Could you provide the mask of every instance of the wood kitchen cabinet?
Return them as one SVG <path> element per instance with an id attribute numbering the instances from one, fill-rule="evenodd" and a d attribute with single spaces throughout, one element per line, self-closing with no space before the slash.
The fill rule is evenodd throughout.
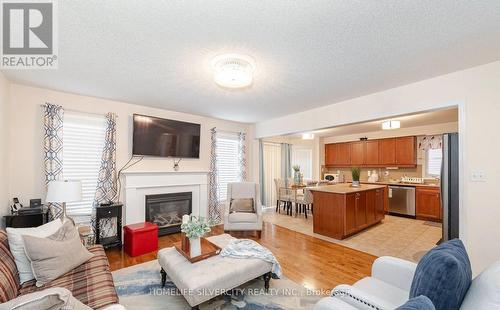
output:
<path id="1" fill-rule="evenodd" d="M 348 235 L 356 232 L 368 226 L 367 215 L 370 212 L 375 212 L 375 208 L 370 208 L 370 210 L 367 210 L 367 201 L 375 199 L 374 190 L 372 196 L 371 193 L 361 192 L 354 193 L 346 195 L 346 221 L 345 234 Z M 371 219 L 370 223 L 374 223 L 375 219 L 374 214 L 370 214 L 369 217 Z M 370 201 L 369 204 L 374 206 L 374 201 Z M 369 195 L 369 199 L 367 199 L 367 195 Z"/>
<path id="2" fill-rule="evenodd" d="M 335 165 L 334 156 L 335 158 L 335 151 L 336 145 L 334 144 L 325 144 L 325 165 L 327 166 L 331 166 Z"/>
<path id="3" fill-rule="evenodd" d="M 379 165 L 379 140 L 369 140 L 365 142 L 365 155 L 364 164 L 368 166 L 372 165 L 377 166 L 375 165 Z"/>
<path id="4" fill-rule="evenodd" d="M 420 187 L 416 187 L 416 215 L 417 219 L 430 220 L 438 222 L 442 222 L 442 213 L 440 192 L 440 188 Z"/>
<path id="5" fill-rule="evenodd" d="M 395 138 L 395 161 L 396 165 L 401 166 L 409 166 L 416 165 L 416 137 L 411 136 L 409 137 L 401 137 Z"/>
<path id="6" fill-rule="evenodd" d="M 396 142 L 394 138 L 390 138 L 386 139 L 383 139 L 379 140 L 379 164 L 388 166 L 391 165 L 395 165 L 396 163 Z"/>
<path id="7" fill-rule="evenodd" d="M 325 166 L 336 166 L 343 167 L 350 166 L 351 162 L 351 143 L 335 143 L 331 144 L 325 144 Z"/>
<path id="8" fill-rule="evenodd" d="M 372 140 L 325 144 L 325 165 L 331 167 L 350 167 L 354 166 L 367 167 L 416 167 L 416 137 L 411 136 L 409 137 L 402 137 Z"/>
<path id="9" fill-rule="evenodd" d="M 365 164 L 365 142 L 363 141 L 358 141 L 356 142 L 351 142 L 350 144 L 351 148 L 350 153 L 351 151 L 351 157 L 350 164 L 353 166 L 361 166 Z"/>
<path id="10" fill-rule="evenodd" d="M 387 209 L 388 207 L 388 198 L 387 193 L 388 187 L 383 188 L 385 189 L 377 189 L 375 192 L 375 221 L 379 221 L 385 218 L 386 208 L 385 204 L 387 199 Z"/>
<path id="11" fill-rule="evenodd" d="M 343 239 L 379 222 L 384 219 L 385 215 L 384 208 L 384 187 L 379 185 L 362 185 L 366 188 L 357 190 L 353 189 L 347 184 L 338 184 L 333 187 L 312 189 L 314 202 L 313 225 L 313 231 L 316 233 L 338 239 Z"/>

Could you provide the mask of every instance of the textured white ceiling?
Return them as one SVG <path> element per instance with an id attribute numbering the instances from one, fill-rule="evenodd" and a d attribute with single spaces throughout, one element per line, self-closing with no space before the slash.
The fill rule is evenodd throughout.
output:
<path id="1" fill-rule="evenodd" d="M 59 1 L 59 70 L 3 70 L 9 79 L 22 83 L 75 93 L 239 121 L 252 122 L 301 111 L 493 61 L 500 59 L 500 1 L 436 0 L 323 1 L 298 0 L 238 1 L 179 1 L 104 1 Z M 256 59 L 257 67 L 253 87 L 240 91 L 229 91 L 216 86 L 211 77 L 210 62 L 215 55 L 228 52 L 245 53 Z"/>

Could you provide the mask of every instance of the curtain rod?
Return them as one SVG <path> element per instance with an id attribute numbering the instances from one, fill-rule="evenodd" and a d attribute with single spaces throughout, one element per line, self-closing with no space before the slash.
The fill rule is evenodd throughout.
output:
<path id="1" fill-rule="evenodd" d="M 239 134 L 243 133 L 246 134 L 245 132 L 241 131 L 235 131 L 223 130 L 216 128 L 218 127 L 214 127 L 212 128 L 211 129 L 211 130 L 214 129 L 217 131 L 215 132 L 226 133 L 233 134 L 237 133 L 235 134 Z"/>
<path id="2" fill-rule="evenodd" d="M 277 142 L 262 140 L 262 143 L 267 144 L 281 145 L 283 143 Z"/>
<path id="3" fill-rule="evenodd" d="M 65 111 L 72 112 L 87 114 L 101 116 L 105 117 L 107 113 L 101 114 L 103 113 L 89 112 L 73 109 L 67 109 L 63 107 L 63 108 Z M 45 107 L 47 105 L 45 104 L 40 104 L 41 107 Z M 115 113 L 117 119 L 119 118 L 117 114 Z"/>

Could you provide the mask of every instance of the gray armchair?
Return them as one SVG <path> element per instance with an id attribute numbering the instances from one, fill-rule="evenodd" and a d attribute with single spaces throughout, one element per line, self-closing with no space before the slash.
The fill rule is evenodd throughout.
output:
<path id="1" fill-rule="evenodd" d="M 260 239 L 262 227 L 262 209 L 259 192 L 259 186 L 257 183 L 249 182 L 240 182 L 236 183 L 229 183 L 224 215 L 224 231 L 257 231 Z M 231 200 L 239 198 L 253 198 L 255 210 L 255 213 L 241 212 L 234 212 L 230 213 L 230 208 Z"/>

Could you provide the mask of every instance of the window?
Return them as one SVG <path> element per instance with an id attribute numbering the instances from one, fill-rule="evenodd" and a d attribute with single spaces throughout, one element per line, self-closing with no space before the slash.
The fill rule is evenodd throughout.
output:
<path id="1" fill-rule="evenodd" d="M 100 167 L 105 138 L 106 124 L 105 117 L 96 116 L 71 112 L 65 112 L 63 126 L 63 178 L 66 180 L 80 180 L 82 183 L 82 201 L 67 203 L 67 213 L 78 222 L 85 222 L 90 220 Z"/>
<path id="2" fill-rule="evenodd" d="M 292 150 L 292 166 L 297 165 L 301 166 L 300 167 L 301 172 L 303 173 L 304 179 L 312 179 L 312 149 L 308 148 L 298 147 L 294 146 Z"/>
<path id="3" fill-rule="evenodd" d="M 264 206 L 269 208 L 274 206 L 275 207 L 279 189 L 276 189 L 274 180 L 282 178 L 281 173 L 281 145 L 277 143 L 263 142 L 262 146 L 263 148 L 263 170 L 265 171 L 263 180 L 264 186 L 264 201 L 261 202 Z"/>
<path id="4" fill-rule="evenodd" d="M 218 133 L 216 149 L 217 163 L 219 200 L 223 201 L 227 199 L 227 187 L 228 183 L 237 182 L 241 182 L 241 167 L 239 161 L 239 139 L 237 134 L 223 133 Z"/>
<path id="5" fill-rule="evenodd" d="M 440 177 L 441 173 L 442 155 L 442 149 L 440 148 L 438 149 L 431 149 L 427 150 L 426 155 L 426 175 L 429 177 Z"/>

